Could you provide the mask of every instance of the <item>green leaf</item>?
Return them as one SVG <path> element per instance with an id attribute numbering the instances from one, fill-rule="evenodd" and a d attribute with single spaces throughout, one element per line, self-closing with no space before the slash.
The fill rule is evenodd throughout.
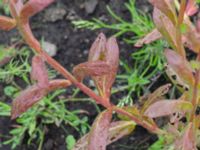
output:
<path id="1" fill-rule="evenodd" d="M 11 48 L 8 48 L 0 47 L 0 67 L 4 66 L 6 64 L 10 61 L 13 56 L 15 56 L 16 52 L 15 49 Z"/>
<path id="2" fill-rule="evenodd" d="M 159 139 L 153 144 L 147 149 L 149 150 L 162 150 L 165 144 L 165 142 L 164 137 L 159 137 Z"/>
<path id="3" fill-rule="evenodd" d="M 187 32 L 187 25 L 183 23 L 182 23 L 180 27 L 181 33 L 183 33 L 183 34 Z"/>
<path id="4" fill-rule="evenodd" d="M 76 141 L 73 135 L 68 135 L 65 140 L 67 145 L 67 150 L 72 150 L 74 146 L 76 143 Z"/>
<path id="5" fill-rule="evenodd" d="M 177 16 L 175 8 L 174 2 L 170 0 L 149 0 L 152 5 L 158 9 L 163 13 L 172 21 L 175 26 L 177 21 Z"/>
<path id="6" fill-rule="evenodd" d="M 7 86 L 4 88 L 4 92 L 6 96 L 13 97 L 14 95 L 18 90 L 19 89 L 17 89 L 13 86 Z"/>

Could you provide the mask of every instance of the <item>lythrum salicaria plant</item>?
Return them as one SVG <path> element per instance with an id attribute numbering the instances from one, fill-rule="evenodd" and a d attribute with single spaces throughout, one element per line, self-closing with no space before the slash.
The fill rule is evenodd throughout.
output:
<path id="1" fill-rule="evenodd" d="M 55 1 L 53 0 L 28 0 L 25 4 L 23 0 L 10 0 L 9 4 L 11 12 L 12 18 L 0 16 L 0 29 L 5 30 L 10 30 L 16 27 L 26 42 L 36 53 L 32 60 L 32 66 L 31 77 L 35 84 L 21 92 L 21 93 L 13 102 L 11 116 L 13 120 L 39 101 L 44 96 L 49 92 L 56 89 L 68 87 L 72 84 L 81 90 L 99 104 L 105 107 L 105 110 L 95 119 L 90 132 L 79 140 L 73 150 L 105 150 L 107 145 L 132 132 L 136 124 L 142 126 L 151 132 L 165 139 L 164 149 L 185 150 L 193 150 L 197 149 L 198 143 L 200 121 L 199 120 L 200 116 L 196 112 L 199 105 L 199 101 L 200 95 L 199 91 L 200 85 L 200 55 L 199 51 L 200 46 L 199 41 L 199 22 L 196 27 L 189 21 L 189 16 L 197 12 L 197 7 L 195 1 L 189 0 L 186 4 L 186 0 L 181 0 L 181 4 L 175 0 L 150 0 L 154 7 L 154 12 L 153 16 L 156 27 L 152 32 L 138 42 L 135 46 L 140 46 L 151 42 L 162 37 L 166 39 L 173 50 L 167 49 L 163 55 L 165 55 L 168 63 L 166 66 L 169 77 L 180 89 L 182 93 L 181 98 L 170 100 L 164 98 L 164 94 L 168 92 L 170 85 L 168 84 L 159 88 L 142 100 L 140 105 L 136 105 L 120 108 L 111 103 L 110 99 L 112 86 L 118 69 L 119 55 L 119 50 L 115 37 L 107 39 L 104 34 L 100 34 L 90 48 L 89 56 L 87 61 L 78 65 L 73 68 L 73 74 L 70 73 L 44 51 L 38 41 L 32 33 L 29 23 L 30 17 L 41 11 Z M 51 66 L 67 79 L 61 79 L 49 80 L 45 64 L 48 64 Z M 98 94 L 93 91 L 82 82 L 86 76 L 89 76 L 94 82 L 98 91 Z M 170 120 L 163 128 L 160 129 L 153 118 L 169 116 Z M 187 60 L 186 55 L 185 46 L 192 50 L 198 56 L 192 61 Z M 114 112 L 119 114 L 120 121 L 112 121 L 112 115 Z"/>

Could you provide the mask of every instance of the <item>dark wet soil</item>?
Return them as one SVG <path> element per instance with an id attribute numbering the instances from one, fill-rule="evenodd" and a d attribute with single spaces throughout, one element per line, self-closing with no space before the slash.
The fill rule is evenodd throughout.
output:
<path id="1" fill-rule="evenodd" d="M 72 70 L 73 66 L 80 63 L 85 61 L 87 58 L 89 48 L 92 42 L 95 38 L 100 32 L 104 32 L 107 36 L 111 36 L 113 34 L 112 31 L 106 30 L 102 30 L 94 31 L 79 29 L 75 29 L 71 22 L 72 20 L 77 19 L 90 19 L 94 17 L 98 18 L 102 18 L 110 22 L 114 21 L 108 14 L 106 10 L 106 5 L 110 5 L 116 13 L 122 16 L 128 20 L 130 17 L 130 15 L 125 8 L 123 4 L 125 0 L 95 0 L 96 4 L 90 0 L 56 0 L 58 1 L 46 9 L 46 10 L 35 16 L 31 20 L 31 25 L 35 36 L 39 39 L 43 38 L 44 40 L 56 45 L 59 50 L 54 58 L 69 70 Z M 141 127 L 137 127 L 135 132 L 128 136 L 114 143 L 106 148 L 109 150 L 147 150 L 149 146 L 156 138 L 156 136 L 149 134 L 146 130 Z M 64 135 L 65 135 L 63 130 L 53 125 L 47 127 L 49 132 L 45 136 L 44 146 L 43 149 L 46 150 L 66 150 Z M 93 121 L 97 113 L 91 104 L 75 103 L 76 104 L 71 103 L 67 106 L 72 110 L 79 109 L 83 109 L 89 112 L 90 117 L 89 123 Z M 19 38 L 17 31 L 14 30 L 9 32 L 4 32 L 0 31 L 0 44 L 5 44 L 6 42 L 9 46 L 12 43 L 13 39 Z M 122 42 L 119 42 L 120 50 L 120 58 L 129 60 L 130 55 L 134 49 L 131 45 L 128 45 Z M 11 127 L 12 123 L 9 118 L 2 117 L 0 120 L 0 133 L 6 135 Z M 137 7 L 145 11 L 148 10 L 149 6 L 147 0 L 136 0 Z M 27 147 L 23 142 L 22 145 L 17 148 L 20 150 L 34 150 L 37 148 L 34 146 Z M 59 15 L 54 14 L 52 13 L 54 9 L 59 9 Z M 10 146 L 5 146 L 0 149 L 3 150 L 10 150 Z M 2 86 L 0 86 L 0 94 L 2 97 Z M 75 135 L 73 136 L 78 137 L 78 133 L 72 131 Z M 91 10 L 92 5 L 96 5 L 95 6 L 94 10 Z M 122 41 L 120 38 L 118 41 Z M 73 130 L 69 128 L 68 130 Z M 89 5 L 88 1 L 90 1 Z"/>

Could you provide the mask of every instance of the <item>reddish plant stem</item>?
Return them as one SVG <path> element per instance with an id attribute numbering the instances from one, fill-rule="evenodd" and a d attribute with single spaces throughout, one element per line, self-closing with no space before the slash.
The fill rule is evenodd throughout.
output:
<path id="1" fill-rule="evenodd" d="M 127 116 L 132 120 L 136 122 L 137 124 L 142 126 L 151 132 L 156 134 L 161 135 L 166 134 L 166 132 L 165 132 L 159 128 L 158 127 L 157 125 L 153 125 L 146 122 L 144 120 L 137 117 L 128 112 L 121 108 L 117 107 L 115 107 L 114 105 L 113 110 L 120 114 Z"/>
<path id="2" fill-rule="evenodd" d="M 190 121 L 193 121 L 195 117 L 196 113 L 195 115 L 197 107 L 199 99 L 198 98 L 198 94 L 199 96 L 198 91 L 198 86 L 200 79 L 199 80 L 200 75 L 200 71 L 199 67 L 197 71 L 196 69 L 195 76 L 195 82 L 193 90 L 193 95 L 192 99 L 193 109 L 191 114 Z M 200 52 L 199 52 L 196 58 L 197 61 L 200 62 Z"/>
<path id="3" fill-rule="evenodd" d="M 21 25 L 19 20 L 18 27 L 19 31 L 21 32 L 22 36 L 28 45 L 44 58 L 47 62 L 50 65 L 57 71 L 70 81 L 77 87 L 90 97 L 92 98 L 98 103 L 102 105 L 106 108 L 108 109 L 113 108 L 116 112 L 127 116 L 131 118 L 130 119 L 152 132 L 158 134 L 164 134 L 164 131 L 160 129 L 155 125 L 152 125 L 136 117 L 122 109 L 112 105 L 108 100 L 106 100 L 92 91 L 92 90 L 82 83 L 80 82 L 69 72 L 55 60 L 46 53 L 41 47 L 41 46 L 37 40 L 32 33 L 32 32 L 28 23 L 24 27 L 22 24 Z"/>
<path id="4" fill-rule="evenodd" d="M 112 105 L 109 103 L 101 97 L 99 96 L 95 93 L 89 88 L 80 82 L 78 82 L 74 76 L 63 67 L 56 61 L 52 58 L 42 49 L 40 44 L 37 40 L 32 33 L 32 32 L 28 23 L 24 26 L 20 24 L 20 20 L 19 23 L 18 28 L 22 35 L 22 36 L 28 45 L 44 58 L 47 62 L 50 65 L 57 71 L 61 74 L 66 78 L 71 81 L 74 85 L 80 89 L 86 94 L 90 97 L 94 99 L 96 102 L 101 104 L 105 107 L 109 107 Z"/>
<path id="5" fill-rule="evenodd" d="M 181 0 L 181 4 L 178 18 L 176 34 L 177 47 L 179 52 L 179 54 L 183 56 L 183 58 L 186 58 L 185 50 L 184 47 L 182 43 L 182 35 L 181 26 L 184 20 L 184 16 L 186 8 L 186 0 Z"/>
<path id="6" fill-rule="evenodd" d="M 43 52 L 42 55 L 43 56 L 46 58 L 46 61 L 65 77 L 66 77 L 79 88 L 89 96 L 94 99 L 101 104 L 108 109 L 111 107 L 110 103 L 104 103 L 102 104 L 102 101 L 103 99 L 95 94 L 93 91 L 80 82 L 79 82 L 64 68 L 52 58 L 47 55 L 47 54 Z M 138 124 L 142 126 L 152 132 L 158 134 L 164 134 L 164 132 L 156 126 L 154 126 L 143 121 L 142 121 L 136 117 L 122 109 L 117 107 L 113 106 L 115 109 L 115 111 L 121 114 L 125 115 L 129 117 Z M 103 101 L 104 102 L 106 101 Z"/>
<path id="7" fill-rule="evenodd" d="M 198 102 L 198 88 L 199 80 L 200 70 L 198 69 L 195 74 L 195 82 L 193 90 L 193 94 L 192 101 L 193 109 L 191 115 L 190 121 L 193 121 L 194 117 L 195 119 L 195 114 Z"/>
<path id="8" fill-rule="evenodd" d="M 181 0 L 180 9 L 178 19 L 178 26 L 179 26 L 183 23 L 184 19 L 184 15 L 186 10 L 186 0 Z"/>

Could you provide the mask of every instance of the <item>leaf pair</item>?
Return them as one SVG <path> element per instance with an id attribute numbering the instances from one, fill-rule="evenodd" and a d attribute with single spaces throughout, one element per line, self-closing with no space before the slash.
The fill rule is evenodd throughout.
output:
<path id="1" fill-rule="evenodd" d="M 130 113 L 137 118 L 141 119 L 144 121 L 145 121 L 154 126 L 156 126 L 153 120 L 150 119 L 160 117 L 171 115 L 174 113 L 181 112 L 187 112 L 191 111 L 193 107 L 191 103 L 192 102 L 185 101 L 184 99 L 174 100 L 166 100 L 161 97 L 168 92 L 170 85 L 170 83 L 159 88 L 151 94 L 146 98 L 144 98 L 145 102 L 142 105 L 140 109 L 140 111 L 136 106 L 132 106 L 124 108 L 126 111 Z M 128 117 L 124 116 L 118 116 L 124 120 L 130 120 Z"/>
<path id="2" fill-rule="evenodd" d="M 112 37 L 107 40 L 104 34 L 102 32 L 96 39 L 94 43 L 92 45 L 90 49 L 88 61 L 84 63 L 77 65 L 73 70 L 73 72 L 76 78 L 80 81 L 81 81 L 87 76 L 88 76 L 92 77 L 93 81 L 94 81 L 100 95 L 101 96 L 106 99 L 109 99 L 112 85 L 113 85 L 117 71 L 119 62 L 119 49 L 115 38 L 113 37 Z"/>
<path id="3" fill-rule="evenodd" d="M 170 0 L 161 0 L 163 1 L 157 0 L 149 0 L 152 5 L 154 6 L 153 17 L 154 22 L 156 26 L 156 29 L 155 29 L 144 37 L 144 38 L 139 40 L 135 45 L 136 46 L 142 46 L 142 45 L 147 43 L 147 44 L 152 42 L 163 37 L 165 38 L 174 50 L 181 51 L 177 37 L 178 37 L 179 32 L 176 27 L 178 20 L 177 13 L 176 15 L 176 10 L 174 6 L 174 2 Z"/>
<path id="4" fill-rule="evenodd" d="M 132 121 L 119 121 L 113 122 L 111 123 L 112 114 L 112 110 L 107 110 L 103 112 L 98 116 L 93 124 L 91 131 L 79 140 L 73 149 L 74 150 L 106 150 L 106 146 L 116 141 L 122 137 L 129 134 L 133 131 L 135 127 L 135 123 Z"/>
<path id="5" fill-rule="evenodd" d="M 152 118 L 153 118 L 170 115 L 177 112 L 188 112 L 192 110 L 193 106 L 191 103 L 184 99 L 181 99 L 177 100 L 160 100 L 154 103 L 153 103 L 146 109 L 144 114 L 149 117 Z M 168 65 L 178 74 L 182 81 L 184 81 L 185 84 L 189 85 L 189 90 L 192 91 L 194 85 L 194 81 L 193 70 L 192 70 L 190 65 L 184 58 L 184 57 L 179 55 L 178 53 L 171 50 L 165 50 L 165 55 L 167 59 Z"/>
<path id="6" fill-rule="evenodd" d="M 192 16 L 198 12 L 198 6 L 196 0 L 188 0 L 188 3 L 186 9 L 186 13 L 188 16 Z"/>
<path id="7" fill-rule="evenodd" d="M 32 79 L 36 80 L 37 82 L 35 85 L 31 86 L 25 90 L 20 93 L 19 96 L 14 99 L 12 105 L 11 118 L 14 119 L 21 115 L 22 113 L 26 111 L 50 92 L 56 89 L 61 88 L 65 88 L 71 85 L 71 81 L 59 79 L 50 81 L 48 79 L 48 73 L 46 69 L 45 64 L 41 57 L 39 56 L 35 56 L 32 61 L 32 70 L 31 75 Z"/>
<path id="8" fill-rule="evenodd" d="M 0 29 L 6 30 L 10 30 L 14 28 L 17 24 L 18 23 L 27 23 L 30 17 L 34 15 L 42 10 L 46 7 L 53 2 L 55 1 L 53 0 L 47 0 L 43 1 L 39 0 L 30 0 L 25 4 L 23 4 L 23 0 L 10 0 L 9 4 L 12 17 L 13 17 L 13 19 L 8 17 L 0 16 Z"/>
<path id="9" fill-rule="evenodd" d="M 149 107 L 153 104 L 161 100 L 164 94 L 165 95 L 167 93 L 170 87 L 170 84 L 166 84 L 166 85 L 160 87 L 152 93 L 148 95 L 141 98 L 139 102 L 139 106 L 135 105 L 122 108 L 136 118 L 152 126 L 153 127 L 157 127 L 156 123 L 151 119 L 155 117 L 148 116 L 147 112 Z M 120 119 L 125 120 L 130 120 L 131 118 L 127 117 L 129 116 L 121 115 L 122 114 L 118 115 Z M 153 112 L 157 110 L 151 110 Z"/>
<path id="10" fill-rule="evenodd" d="M 32 48 L 38 50 L 36 49 L 40 49 L 40 45 L 38 41 L 35 38 L 30 28 L 29 22 L 29 18 L 42 10 L 54 1 L 55 0 L 28 0 L 24 5 L 23 0 L 10 0 L 9 4 L 10 8 L 11 14 L 13 18 L 6 17 L 4 16 L 0 16 L 0 29 L 3 30 L 10 30 L 17 26 L 23 37 L 26 41 L 31 47 Z"/>
<path id="11" fill-rule="evenodd" d="M 193 0 L 189 0 L 187 4 L 185 14 L 184 21 L 180 23 L 182 23 L 183 24 L 178 23 L 178 18 L 175 9 L 174 5 L 174 1 L 170 0 L 165 0 L 161 1 L 157 0 L 149 0 L 154 7 L 153 18 L 156 27 L 153 31 L 148 34 L 143 38 L 137 41 L 138 42 L 134 46 L 139 47 L 144 44 L 148 44 L 159 39 L 163 37 L 166 39 L 173 49 L 177 51 L 183 56 L 185 55 L 183 51 L 184 51 L 182 44 L 186 44 L 184 45 L 189 48 L 193 51 L 197 53 L 199 52 L 200 46 L 199 42 L 198 42 L 200 38 L 200 34 L 198 31 L 198 25 L 196 29 L 195 27 L 190 21 L 188 17 L 192 15 L 198 11 L 197 3 Z M 180 24 L 179 26 L 177 25 Z M 182 31 L 183 33 L 180 32 Z M 182 34 L 183 36 L 180 35 Z"/>

